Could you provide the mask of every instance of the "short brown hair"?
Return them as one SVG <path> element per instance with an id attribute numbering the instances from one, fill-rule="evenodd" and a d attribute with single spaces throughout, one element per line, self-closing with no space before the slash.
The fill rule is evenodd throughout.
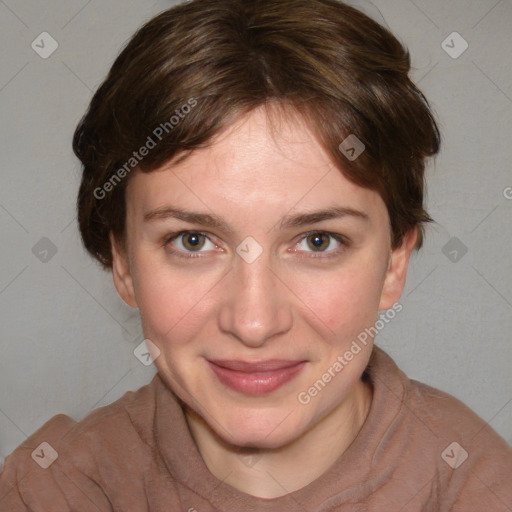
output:
<path id="1" fill-rule="evenodd" d="M 386 29 L 358 10 L 335 0 L 194 0 L 162 12 L 139 29 L 116 59 L 108 75 L 95 94 L 74 135 L 73 148 L 84 167 L 77 203 L 79 228 L 85 248 L 107 269 L 113 265 L 109 236 L 110 231 L 123 243 L 125 235 L 125 190 L 131 168 L 150 173 L 173 158 L 209 144 L 214 136 L 241 116 L 262 105 L 274 104 L 291 106 L 302 116 L 345 177 L 358 185 L 377 191 L 387 206 L 391 223 L 393 249 L 399 246 L 405 233 L 418 227 L 417 250 L 423 245 L 424 223 L 433 221 L 423 207 L 425 159 L 439 152 L 440 134 L 427 100 L 409 78 L 410 60 L 408 50 Z M 366 150 L 354 161 L 340 150 L 340 143 L 353 133 L 364 145 Z M 148 150 L 150 138 L 156 144 L 139 159 L 133 154 L 145 146 Z"/>

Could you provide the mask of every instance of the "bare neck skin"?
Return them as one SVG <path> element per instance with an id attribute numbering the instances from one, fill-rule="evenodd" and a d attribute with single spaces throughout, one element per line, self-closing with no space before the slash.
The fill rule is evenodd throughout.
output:
<path id="1" fill-rule="evenodd" d="M 201 455 L 210 472 L 220 480 L 245 493 L 259 498 L 270 499 L 279 497 L 302 488 L 321 476 L 346 451 L 357 435 L 366 419 L 370 409 L 372 398 L 371 385 L 359 380 L 351 392 L 341 404 L 318 422 L 289 444 L 275 449 L 242 449 L 227 443 L 216 434 L 202 418 L 188 407 L 185 412 L 188 425 Z"/>

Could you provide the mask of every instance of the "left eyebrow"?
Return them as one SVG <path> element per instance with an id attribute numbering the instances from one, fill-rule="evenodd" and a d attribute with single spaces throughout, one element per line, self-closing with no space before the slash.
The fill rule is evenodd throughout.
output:
<path id="1" fill-rule="evenodd" d="M 369 223 L 370 219 L 369 216 L 364 212 L 348 207 L 334 207 L 308 213 L 303 213 L 292 216 L 288 215 L 284 217 L 279 224 L 280 230 L 307 225 L 322 222 L 320 221 L 346 217 L 350 217 L 364 221 Z"/>
<path id="2" fill-rule="evenodd" d="M 333 207 L 325 209 L 311 212 L 306 212 L 294 215 L 287 215 L 282 218 L 278 225 L 281 230 L 313 224 L 332 219 L 338 218 L 349 217 L 361 220 L 368 223 L 370 219 L 366 213 L 349 207 Z M 224 219 L 214 214 L 187 211 L 182 209 L 169 207 L 163 207 L 144 213 L 144 222 L 148 222 L 158 220 L 163 220 L 169 218 L 175 218 L 186 222 L 199 224 L 207 227 L 220 229 L 228 233 L 233 233 L 233 230 Z"/>

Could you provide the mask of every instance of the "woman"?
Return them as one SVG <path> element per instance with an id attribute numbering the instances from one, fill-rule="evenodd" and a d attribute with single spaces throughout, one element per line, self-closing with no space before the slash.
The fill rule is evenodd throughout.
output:
<path id="1" fill-rule="evenodd" d="M 399 313 L 410 254 L 421 248 L 425 224 L 431 220 L 423 205 L 425 160 L 439 151 L 440 135 L 426 99 L 408 78 L 409 55 L 392 34 L 357 10 L 335 0 L 195 0 L 166 11 L 141 28 L 118 57 L 75 132 L 74 149 L 84 168 L 77 206 L 80 231 L 86 248 L 112 275 L 120 298 L 140 311 L 147 351 L 159 371 L 151 383 L 76 422 L 64 415 L 55 416 L 8 457 L 0 481 L 0 511 L 183 511 L 512 510 L 512 459 L 510 447 L 485 422 L 454 397 L 407 378 L 373 340 L 382 323 Z"/>

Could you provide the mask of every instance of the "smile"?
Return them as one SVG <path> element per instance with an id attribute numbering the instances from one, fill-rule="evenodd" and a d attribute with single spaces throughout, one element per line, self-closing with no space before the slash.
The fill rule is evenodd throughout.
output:
<path id="1" fill-rule="evenodd" d="M 261 395 L 269 393 L 276 390 L 288 382 L 301 372 L 307 361 L 273 360 L 265 361 L 257 363 L 251 363 L 242 361 L 226 360 L 208 360 L 209 365 L 220 382 L 226 386 L 238 392 L 250 395 Z"/>

